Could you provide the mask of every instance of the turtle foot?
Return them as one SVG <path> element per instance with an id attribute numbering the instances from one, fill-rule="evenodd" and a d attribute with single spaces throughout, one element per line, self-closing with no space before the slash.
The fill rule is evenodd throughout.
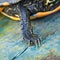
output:
<path id="1" fill-rule="evenodd" d="M 28 46 L 35 45 L 37 47 L 41 45 L 42 41 L 42 39 L 37 36 L 39 35 L 33 34 L 32 35 L 26 36 L 25 35 L 24 39 L 28 44 Z"/>

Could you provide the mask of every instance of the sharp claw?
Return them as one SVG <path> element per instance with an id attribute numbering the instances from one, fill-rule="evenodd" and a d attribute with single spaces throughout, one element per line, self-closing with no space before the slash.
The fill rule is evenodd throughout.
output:
<path id="1" fill-rule="evenodd" d="M 35 45 L 37 49 L 38 46 L 37 41 L 35 39 Z"/>
<path id="2" fill-rule="evenodd" d="M 28 43 L 28 48 L 30 45 L 30 40 Z"/>
<path id="3" fill-rule="evenodd" d="M 43 41 L 41 37 L 40 39 L 41 43 L 39 44 L 42 44 L 42 40 Z"/>
<path id="4" fill-rule="evenodd" d="M 40 47 L 41 42 L 39 38 L 38 41 L 38 46 Z"/>
<path id="5" fill-rule="evenodd" d="M 34 44 L 35 44 L 36 48 L 41 46 L 42 40 L 41 38 L 40 38 L 36 35 L 32 37 L 31 38 L 30 40 L 25 38 L 26 42 L 27 40 L 28 46 L 30 46 Z M 32 43 L 31 44 L 31 42 L 32 42 Z"/>

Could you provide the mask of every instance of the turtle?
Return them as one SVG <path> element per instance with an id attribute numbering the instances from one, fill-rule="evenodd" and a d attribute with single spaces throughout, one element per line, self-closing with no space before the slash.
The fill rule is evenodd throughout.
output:
<path id="1" fill-rule="evenodd" d="M 17 13 L 17 5 L 14 6 L 14 5 L 12 6 L 10 2 L 10 6 L 7 7 L 6 8 L 0 8 L 0 13 L 12 19 L 12 20 L 19 21 L 22 19 L 19 17 L 19 14 Z M 45 0 L 46 3 L 45 4 L 48 6 L 48 3 L 49 5 L 53 5 L 55 3 L 54 0 L 53 1 L 50 1 L 50 0 Z M 30 20 L 34 20 L 37 17 L 33 18 L 35 16 L 35 14 L 33 16 L 30 16 Z M 7 4 L 6 2 L 4 3 L 6 5 Z M 12 12 L 14 12 L 13 14 Z M 54 3 L 52 4 L 52 3 Z M 50 6 L 49 7 L 50 8 Z M 51 4 L 50 3 L 51 3 Z M 16 9 L 16 10 L 15 10 Z M 47 9 L 46 9 L 47 10 Z M 11 13 L 10 13 L 11 12 Z"/>
<path id="2" fill-rule="evenodd" d="M 36 12 L 38 15 L 39 17 L 39 13 L 37 12 L 41 12 L 39 11 L 43 12 L 48 11 L 48 7 L 50 7 L 50 4 L 56 1 L 52 1 L 52 2 L 48 4 L 49 6 L 46 5 L 46 0 L 0 0 L 0 12 L 5 15 L 12 18 L 13 15 L 15 19 L 15 20 L 19 20 L 19 22 L 21 18 L 22 23 L 21 21 L 22 28 L 22 32 L 24 41 L 28 43 L 26 44 L 32 45 L 30 44 L 35 44 L 36 46 L 39 45 L 40 47 L 40 45 L 42 41 L 42 40 L 38 35 L 33 32 L 33 30 L 30 19 L 32 19 L 36 18 L 37 14 L 36 16 Z M 18 19 L 16 19 L 17 16 Z M 57 1 L 59 0 L 55 0 Z"/>
<path id="3" fill-rule="evenodd" d="M 30 11 L 25 7 L 26 4 L 27 4 L 27 8 L 30 5 L 30 3 L 32 3 L 32 0 L 27 0 L 25 1 L 25 0 L 0 0 L 0 12 L 5 12 L 6 13 L 8 11 L 9 13 L 8 14 L 12 13 L 13 15 L 16 13 L 16 14 L 18 14 L 22 21 L 21 25 L 22 24 L 22 34 L 23 34 L 23 39 L 24 39 L 24 41 L 25 41 L 30 44 L 32 42 L 33 44 L 37 44 L 38 42 L 40 42 L 40 38 L 37 35 L 33 33 L 33 31 L 31 26 L 31 23 L 29 19 L 30 13 L 29 13 Z M 8 10 L 6 10 L 8 7 L 11 7 L 12 9 L 11 11 L 9 11 L 10 8 Z M 4 14 L 4 13 L 1 13 Z M 21 14 L 21 17 L 20 17 Z M 15 8 L 17 8 L 15 9 Z M 14 11 L 14 10 L 16 10 Z M 24 6 L 23 5 L 24 5 Z M 30 7 L 29 7 L 30 8 Z M 29 15 L 28 15 L 29 14 Z"/>

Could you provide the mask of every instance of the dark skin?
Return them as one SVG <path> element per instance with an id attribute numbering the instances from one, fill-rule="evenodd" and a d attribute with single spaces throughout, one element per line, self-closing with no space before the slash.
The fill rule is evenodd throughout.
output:
<path id="1" fill-rule="evenodd" d="M 38 12 L 35 14 L 31 16 L 30 15 L 30 20 L 35 20 L 33 19 L 44 17 L 54 13 L 60 11 L 60 6 L 59 6 L 54 9 L 55 10 L 44 12 Z M 9 16 L 6 14 L 2 12 L 4 11 L 1 11 L 5 8 L 0 8 L 0 12 L 4 15 L 10 18 L 15 21 L 20 21 L 22 19 L 20 18 Z"/>
<path id="2" fill-rule="evenodd" d="M 58 6 L 58 7 L 51 11 L 44 12 L 40 12 L 36 13 L 36 16 L 30 16 L 30 19 L 34 19 L 44 17 L 52 14 L 56 12 L 60 11 L 60 6 Z"/>
<path id="3" fill-rule="evenodd" d="M 60 6 L 56 7 L 54 10 L 50 11 L 42 12 L 38 12 L 35 14 L 30 16 L 30 20 L 32 20 L 43 17 L 50 15 L 56 12 L 60 11 Z M 10 16 L 4 13 L 3 10 L 5 8 L 0 8 L 0 10 L 1 14 L 2 14 L 10 18 L 15 21 L 20 21 L 21 20 L 21 16 L 20 18 L 16 17 Z"/>
<path id="4" fill-rule="evenodd" d="M 32 7 L 31 9 L 31 11 L 35 11 L 35 12 L 32 12 L 33 15 L 35 13 L 35 15 L 34 16 L 31 16 L 31 12 L 28 9 L 30 6 L 27 9 L 26 6 L 23 5 L 29 4 L 31 2 L 28 0 L 28 1 L 23 3 L 23 1 L 18 3 L 19 11 L 21 15 L 21 20 L 22 20 L 22 32 L 23 32 L 23 38 L 25 41 L 31 45 L 31 43 L 36 45 L 36 46 L 41 44 L 41 41 L 43 41 L 38 37 L 39 36 L 33 33 L 33 30 L 31 25 L 31 22 L 30 19 L 36 19 L 36 18 L 44 17 L 49 15 L 51 14 L 54 13 L 60 10 L 60 6 L 58 6 L 57 8 L 51 11 L 47 11 L 45 12 L 45 11 L 43 12 L 41 11 L 40 12 L 38 11 L 37 13 L 36 10 L 34 10 L 34 8 L 37 8 L 37 10 L 39 10 L 38 8 L 39 8 L 39 6 L 36 7 L 36 6 L 33 6 L 33 4 L 35 4 L 35 1 L 31 1 L 32 2 L 31 8 Z M 36 3 L 36 5 L 39 4 L 43 3 L 43 0 L 42 0 L 42 2 L 40 2 L 39 1 Z M 6 5 L 10 5 L 5 3 L 4 5 L 6 6 Z M 42 6 L 42 5 L 41 5 L 43 9 L 42 9 L 43 10 L 45 7 Z M 2 12 L 3 8 L 2 9 L 0 9 L 0 11 Z M 39 2 L 39 3 L 38 3 Z M 32 6 L 33 6 L 33 7 Z M 32 9 L 33 8 L 33 9 Z"/>
<path id="5" fill-rule="evenodd" d="M 23 3 L 20 3 L 19 7 L 20 7 L 20 12 L 21 12 L 21 19 L 22 19 L 22 32 L 23 32 L 23 38 L 28 44 L 31 45 L 31 43 L 37 46 L 37 45 L 40 46 L 41 43 L 42 41 L 37 34 L 33 33 L 33 30 L 31 25 L 30 16 L 32 14 L 36 13 L 35 17 L 31 17 L 31 18 L 36 19 L 36 18 L 44 17 L 47 16 L 60 10 L 60 6 L 57 7 L 57 8 L 51 11 L 48 11 L 46 12 L 44 11 L 44 12 L 36 12 L 36 10 L 40 11 L 38 6 L 36 7 L 36 6 L 33 6 L 33 4 L 36 4 L 33 2 L 33 4 L 32 5 L 33 7 L 30 9 L 30 11 L 28 9 L 30 6 L 27 8 L 23 4 Z M 41 5 L 44 10 L 43 6 Z M 41 4 L 41 2 L 39 4 Z M 35 8 L 36 10 L 34 10 Z M 32 12 L 34 10 L 34 12 Z M 39 1 L 38 1 L 39 2 Z M 33 9 L 32 9 L 33 8 Z M 37 8 L 37 9 L 36 8 Z"/>
<path id="6" fill-rule="evenodd" d="M 40 17 L 43 17 L 51 14 L 57 12 L 57 11 L 60 11 L 60 6 L 58 6 L 58 7 L 51 11 L 48 11 L 43 13 L 43 12 L 38 12 L 38 13 L 36 13 L 37 14 L 37 17 L 34 17 L 34 18 L 32 17 L 33 19 L 40 18 Z M 24 51 L 20 53 L 19 53 L 11 59 L 14 60 L 19 57 L 22 54 L 28 49 L 28 47 L 26 49 L 24 49 Z M 22 18 L 24 16 L 24 12 L 22 13 Z M 26 15 L 25 16 L 27 15 L 28 12 L 25 12 Z M 27 21 L 28 21 L 29 17 L 27 18 Z M 39 39 L 39 37 L 36 37 L 37 35 L 35 37 Z M 32 42 L 36 42 L 32 40 Z M 31 26 L 31 25 L 28 25 L 28 26 Z M 25 8 L 24 9 L 26 11 Z M 30 35 L 29 36 L 31 38 Z M 30 42 L 29 40 L 28 42 Z M 39 43 L 40 41 L 38 41 Z M 35 38 L 33 37 L 33 38 Z M 22 7 L 21 7 L 22 8 Z M 21 10 L 22 10 L 22 9 Z M 30 30 L 30 29 L 29 30 Z M 26 32 L 27 33 L 27 32 Z"/>

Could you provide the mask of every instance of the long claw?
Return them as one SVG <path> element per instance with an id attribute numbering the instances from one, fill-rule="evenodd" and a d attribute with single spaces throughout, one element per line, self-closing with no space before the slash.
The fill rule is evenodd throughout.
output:
<path id="1" fill-rule="evenodd" d="M 38 46 L 37 41 L 35 39 L 35 45 L 37 49 Z"/>
<path id="2" fill-rule="evenodd" d="M 41 42 L 39 38 L 38 41 L 38 46 L 40 47 Z"/>
<path id="3" fill-rule="evenodd" d="M 28 45 L 28 47 L 31 45 L 29 40 Z"/>

